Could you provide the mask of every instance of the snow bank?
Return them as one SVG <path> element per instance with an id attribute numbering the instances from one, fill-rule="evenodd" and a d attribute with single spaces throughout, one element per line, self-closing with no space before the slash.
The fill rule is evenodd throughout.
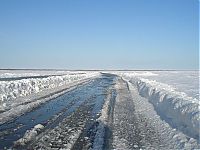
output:
<path id="1" fill-rule="evenodd" d="M 139 119 L 138 122 L 140 129 L 141 134 L 139 135 L 146 135 L 147 133 L 153 134 L 151 133 L 155 133 L 151 131 L 155 131 L 157 136 L 154 136 L 149 138 L 145 138 L 141 141 L 144 142 L 144 149 L 188 149 L 186 150 L 195 149 L 199 149 L 200 145 L 198 145 L 198 143 L 197 139 L 191 138 L 184 134 L 180 131 L 175 129 L 167 123 L 166 122 L 165 120 L 161 120 L 160 116 L 158 114 L 155 110 L 153 105 L 145 98 L 140 96 L 137 87 L 132 85 L 129 81 L 128 84 L 132 97 L 135 107 L 135 113 L 138 119 Z M 157 137 L 161 142 L 162 140 L 162 145 L 161 143 L 157 141 Z M 153 140 L 153 142 L 149 141 Z M 148 137 L 149 134 L 146 136 Z"/>
<path id="2" fill-rule="evenodd" d="M 110 116 L 109 112 L 111 108 L 111 99 L 113 98 L 112 96 L 111 89 L 109 89 L 108 92 L 109 92 L 107 98 L 105 100 L 103 107 L 101 111 L 101 116 L 97 119 L 98 125 L 96 131 L 96 133 L 94 141 L 92 150 L 102 150 L 105 145 L 106 131 L 107 133 L 106 128 L 108 128 L 109 124 L 109 114 Z"/>
<path id="3" fill-rule="evenodd" d="M 85 78 L 92 77 L 98 74 L 97 72 L 92 72 L 94 73 L 76 74 L 69 74 L 60 76 L 52 76 L 44 78 L 32 78 L 19 80 L 9 81 L 0 81 L 0 110 L 2 111 L 6 109 L 9 102 L 10 103 L 11 103 L 16 100 L 20 97 L 24 97 L 34 93 L 38 93 L 42 91 L 59 87 L 75 81 L 77 81 Z"/>
<path id="4" fill-rule="evenodd" d="M 194 138 L 198 139 L 199 135 L 200 117 L 199 102 L 200 101 L 194 98 L 190 97 L 189 97 L 184 93 L 175 91 L 175 89 L 170 86 L 169 85 L 150 80 L 141 78 L 139 79 L 133 79 L 129 82 L 136 84 L 140 95 L 148 99 L 153 105 L 155 109 L 162 119 L 163 119 L 167 122 L 172 126 L 180 130 L 186 134 Z"/>
<path id="5" fill-rule="evenodd" d="M 154 80 L 158 82 L 167 84 L 176 88 L 176 91 L 180 91 L 185 93 L 189 96 L 194 98 L 199 99 L 199 72 L 197 71 L 156 71 L 152 73 L 155 73 L 159 75 L 155 76 L 148 76 L 142 77 L 150 80 Z"/>

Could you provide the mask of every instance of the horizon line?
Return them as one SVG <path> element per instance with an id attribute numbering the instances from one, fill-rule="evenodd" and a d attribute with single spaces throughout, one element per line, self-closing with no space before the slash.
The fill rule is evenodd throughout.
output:
<path id="1" fill-rule="evenodd" d="M 0 70 L 33 70 L 38 71 L 36 70 L 40 71 L 44 70 L 49 71 L 199 71 L 200 69 L 59 69 L 49 68 L 51 69 L 43 68 L 0 68 Z"/>

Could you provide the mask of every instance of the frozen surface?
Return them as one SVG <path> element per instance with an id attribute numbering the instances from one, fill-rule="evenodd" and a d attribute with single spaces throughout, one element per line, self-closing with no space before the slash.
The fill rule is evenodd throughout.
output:
<path id="1" fill-rule="evenodd" d="M 167 84 L 168 85 L 172 88 L 176 90 L 176 91 L 183 92 L 189 96 L 194 98 L 199 99 L 199 71 L 128 71 L 125 72 L 118 72 L 116 73 L 130 78 L 137 77 L 141 78 L 140 77 L 151 80 L 154 80 L 158 82 Z"/>
<path id="2" fill-rule="evenodd" d="M 139 124 L 140 128 L 144 128 L 140 131 L 143 132 L 139 135 L 144 135 L 146 134 L 144 141 L 145 145 L 144 149 L 195 149 L 200 148 L 198 144 L 198 140 L 190 137 L 181 132 L 181 131 L 177 130 L 171 126 L 164 120 L 159 116 L 155 110 L 153 104 L 149 103 L 148 99 L 144 98 L 141 97 L 137 89 L 137 85 L 136 85 L 129 83 L 129 87 L 133 98 L 137 118 L 139 118 Z M 150 135 L 153 134 L 155 135 Z"/>
<path id="3" fill-rule="evenodd" d="M 165 71 L 160 72 L 149 72 L 148 75 L 147 71 L 145 76 L 143 71 L 140 75 L 134 73 L 128 72 L 121 73 L 121 75 L 132 83 L 137 85 L 137 88 L 141 96 L 142 96 L 148 99 L 150 103 L 152 103 L 159 116 L 173 127 L 181 131 L 185 134 L 196 139 L 200 138 L 199 137 L 200 115 L 199 104 L 199 100 L 197 91 L 199 91 L 198 85 L 199 81 L 198 82 L 199 75 L 198 77 L 198 72 L 192 71 L 170 71 Z"/>
<path id="4" fill-rule="evenodd" d="M 70 71 L 64 73 L 67 75 L 58 75 L 46 77 L 38 78 L 31 78 L 9 81 L 0 81 L 0 112 L 1 110 L 0 117 L 0 123 L 2 124 L 15 118 L 21 115 L 26 112 L 28 112 L 42 104 L 61 95 L 74 88 L 75 88 L 80 85 L 86 83 L 97 76 L 99 76 L 99 72 L 79 72 L 81 71 L 73 72 L 68 72 Z M 28 73 L 34 73 L 30 71 L 26 72 Z M 40 71 L 40 75 L 42 74 Z M 45 72 L 43 75 L 46 74 Z"/>
<path id="5" fill-rule="evenodd" d="M 183 93 L 177 92 L 170 88 L 168 85 L 154 81 L 150 81 L 147 79 L 140 79 L 137 83 L 138 90 L 140 94 L 144 97 L 148 98 L 149 100 L 154 106 L 160 116 L 174 127 L 177 128 L 187 134 L 197 139 L 199 136 L 199 126 L 200 118 L 199 105 L 198 100 L 188 97 Z M 130 81 L 133 82 L 135 81 Z"/>
<path id="6" fill-rule="evenodd" d="M 79 72 L 77 71 L 69 71 L 53 70 L 0 70 L 0 79 L 5 78 L 11 78 L 15 79 L 13 78 L 24 77 L 28 77 L 33 76 L 31 77 L 38 76 L 43 76 L 58 75 L 62 75 L 76 73 L 74 74 L 81 73 L 85 73 L 80 71 Z"/>
<path id="7" fill-rule="evenodd" d="M 155 81 L 167 84 L 173 87 L 178 91 L 186 93 L 189 96 L 194 98 L 199 99 L 199 71 L 162 71 L 158 72 L 154 72 L 159 75 L 155 76 L 144 77 L 151 80 L 155 80 Z"/>
<path id="8" fill-rule="evenodd" d="M 3 111 L 9 108 L 14 104 L 12 103 L 16 103 L 20 100 L 18 99 L 32 94 L 39 93 L 45 90 L 49 90 L 53 89 L 66 85 L 75 81 L 76 81 L 91 77 L 97 74 L 95 73 L 71 73 L 67 72 L 69 73 L 65 75 L 57 75 L 39 78 L 30 78 L 17 80 L 7 81 L 0 81 L 0 110 Z M 23 75 L 25 74 L 21 74 L 21 76 Z"/>
<path id="9" fill-rule="evenodd" d="M 13 86 L 3 86 L 6 90 L 1 94 L 10 95 L 17 91 L 16 97 L 7 97 L 1 101 L 1 111 L 5 111 L 0 113 L 1 130 L 1 139 L 6 147 L 11 145 L 10 139 L 17 135 L 17 139 L 13 139 L 16 146 L 24 146 L 31 149 L 49 149 L 53 148 L 86 149 L 184 149 L 194 149 L 200 148 L 199 143 L 199 124 L 200 120 L 199 103 L 199 99 L 195 93 L 198 89 L 198 79 L 199 77 L 197 72 L 159 71 L 117 71 L 110 71 L 111 74 L 92 72 L 45 72 L 34 72 L 34 71 L 26 76 L 23 72 L 18 76 L 0 78 L 0 82 Z M 22 118 L 18 125 L 16 124 L 17 118 Z M 24 90 L 26 94 L 19 95 L 20 91 Z M 49 116 L 49 118 L 42 121 L 41 118 Z M 9 143 L 5 143 L 5 139 L 8 139 Z M 49 112 L 55 112 L 53 115 Z M 30 126 L 25 123 L 23 121 L 27 122 Z M 18 133 L 20 131 L 20 138 Z M 35 83 L 34 85 L 29 83 Z"/>

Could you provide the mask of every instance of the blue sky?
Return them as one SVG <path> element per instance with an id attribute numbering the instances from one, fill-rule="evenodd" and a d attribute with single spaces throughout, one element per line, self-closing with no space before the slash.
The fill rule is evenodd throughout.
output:
<path id="1" fill-rule="evenodd" d="M 199 29 L 199 1 L 197 0 L 27 0 L 0 0 L 0 68 L 45 68 L 68 69 L 198 69 L 199 57 L 198 39 Z"/>

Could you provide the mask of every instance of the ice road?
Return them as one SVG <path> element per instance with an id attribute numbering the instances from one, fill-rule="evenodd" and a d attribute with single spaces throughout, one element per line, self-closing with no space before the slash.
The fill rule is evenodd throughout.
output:
<path id="1" fill-rule="evenodd" d="M 79 82 L 71 86 L 56 92 L 57 96 L 49 95 L 51 98 L 41 103 L 29 110 L 10 119 L 7 112 L 12 112 L 14 108 L 8 107 L 10 110 L 2 112 L 1 116 L 2 122 L 0 125 L 0 149 L 48 149 L 70 149 L 74 150 L 81 149 L 93 149 L 97 150 L 104 149 L 178 149 L 196 149 L 200 148 L 199 143 L 199 133 L 189 132 L 187 129 L 187 124 L 184 124 L 185 128 L 184 129 L 176 126 L 175 122 L 172 126 L 173 120 L 170 121 L 164 117 L 157 110 L 155 105 L 148 98 L 147 93 L 145 96 L 145 88 L 146 84 L 136 79 L 129 79 L 117 73 L 100 73 L 88 78 L 81 78 Z M 196 132 L 196 126 L 192 126 L 192 128 L 188 122 L 188 128 L 192 129 Z M 195 122 L 196 117 L 191 121 Z M 7 116 L 5 119 L 2 114 Z M 27 105 L 23 103 L 19 105 Z M 13 107 L 18 108 L 19 106 Z"/>

